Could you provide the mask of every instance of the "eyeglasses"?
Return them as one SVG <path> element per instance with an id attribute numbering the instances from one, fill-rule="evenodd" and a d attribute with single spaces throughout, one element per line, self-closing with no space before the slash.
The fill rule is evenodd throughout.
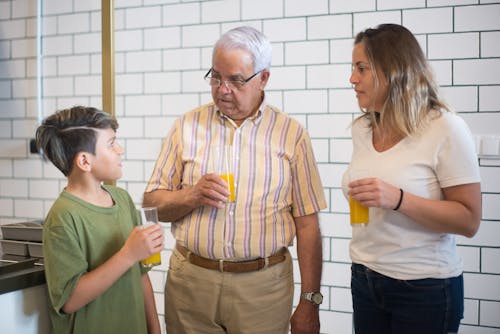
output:
<path id="1" fill-rule="evenodd" d="M 218 88 L 219 87 L 224 83 L 228 89 L 233 90 L 239 90 L 243 88 L 248 82 L 262 72 L 264 70 L 261 70 L 253 74 L 253 75 L 246 79 L 232 80 L 221 80 L 220 78 L 216 78 L 208 75 L 212 74 L 213 68 L 212 68 L 205 74 L 204 78 L 210 86 Z"/>

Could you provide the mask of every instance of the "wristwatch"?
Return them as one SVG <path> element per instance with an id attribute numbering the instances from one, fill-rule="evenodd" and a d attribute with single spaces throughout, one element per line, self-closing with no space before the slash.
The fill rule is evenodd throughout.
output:
<path id="1" fill-rule="evenodd" d="M 305 292 L 301 294 L 301 298 L 306 300 L 316 305 L 320 305 L 322 303 L 323 299 L 323 295 L 319 292 Z"/>

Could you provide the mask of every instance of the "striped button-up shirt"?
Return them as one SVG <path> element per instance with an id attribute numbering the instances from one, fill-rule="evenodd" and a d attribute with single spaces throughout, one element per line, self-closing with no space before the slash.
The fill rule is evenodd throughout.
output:
<path id="1" fill-rule="evenodd" d="M 145 192 L 161 189 L 172 191 L 195 185 L 205 173 L 210 172 L 213 148 L 222 145 L 232 145 L 236 200 L 232 203 L 226 203 L 224 209 L 202 206 L 172 224 L 172 232 L 177 242 L 201 256 L 214 259 L 242 260 L 270 256 L 281 248 L 290 246 L 295 236 L 294 218 L 315 213 L 326 207 L 326 203 L 309 136 L 306 130 L 295 120 L 276 108 L 263 103 L 255 115 L 247 119 L 239 126 L 220 112 L 214 104 L 210 103 L 187 113 L 176 121 L 166 138 Z"/>

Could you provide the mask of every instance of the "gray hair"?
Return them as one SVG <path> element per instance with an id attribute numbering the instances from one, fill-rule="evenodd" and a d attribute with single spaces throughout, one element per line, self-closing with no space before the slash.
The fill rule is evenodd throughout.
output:
<path id="1" fill-rule="evenodd" d="M 272 48 L 268 39 L 259 31 L 254 28 L 247 26 L 242 26 L 230 30 L 222 35 L 215 45 L 213 51 L 213 55 L 219 49 L 225 49 L 229 50 L 234 49 L 241 49 L 250 53 L 253 63 L 255 72 L 270 68 L 272 57 Z"/>

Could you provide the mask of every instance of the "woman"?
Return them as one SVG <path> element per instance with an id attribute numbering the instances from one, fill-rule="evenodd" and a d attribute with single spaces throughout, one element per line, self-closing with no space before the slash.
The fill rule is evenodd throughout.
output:
<path id="1" fill-rule="evenodd" d="M 480 178 L 473 140 L 465 122 L 450 110 L 440 97 L 428 63 L 415 37 L 403 26 L 392 24 L 383 24 L 374 29 L 367 29 L 356 36 L 353 52 L 353 70 L 350 81 L 353 85 L 363 115 L 354 121 L 352 129 L 353 147 L 352 159 L 343 179 L 344 188 L 350 189 L 347 194 L 369 209 L 369 222 L 366 226 L 354 225 L 350 251 L 352 263 L 352 284 L 355 333 L 456 333 L 463 314 L 463 287 L 462 262 L 456 250 L 454 234 L 472 237 L 480 225 L 481 207 Z M 369 170 L 370 177 L 350 181 L 348 175 L 359 169 Z"/>

